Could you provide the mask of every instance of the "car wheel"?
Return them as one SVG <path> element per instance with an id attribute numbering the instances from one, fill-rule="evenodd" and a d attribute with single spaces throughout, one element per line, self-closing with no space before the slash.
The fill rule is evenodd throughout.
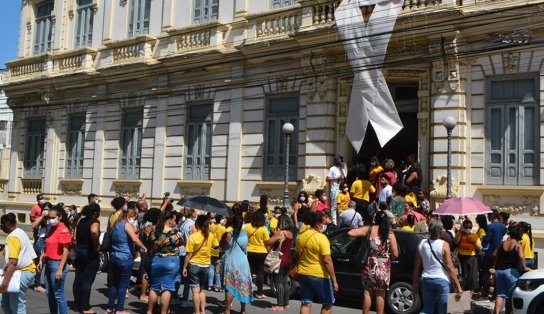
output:
<path id="1" fill-rule="evenodd" d="M 105 273 L 108 271 L 109 263 L 109 256 L 107 252 L 99 252 L 99 271 Z"/>
<path id="2" fill-rule="evenodd" d="M 387 306 L 391 313 L 398 314 L 411 314 L 418 313 L 420 309 L 421 305 L 421 301 L 419 295 L 415 299 L 412 291 L 412 287 L 410 284 L 403 282 L 396 282 L 390 286 L 386 296 L 386 300 Z"/>
<path id="3" fill-rule="evenodd" d="M 269 274 L 269 285 L 273 294 L 277 297 L 277 290 L 276 283 L 278 274 Z M 290 298 L 294 297 L 297 291 L 298 287 L 297 283 L 292 282 L 290 278 L 288 276 L 287 279 L 290 291 L 289 294 Z"/>

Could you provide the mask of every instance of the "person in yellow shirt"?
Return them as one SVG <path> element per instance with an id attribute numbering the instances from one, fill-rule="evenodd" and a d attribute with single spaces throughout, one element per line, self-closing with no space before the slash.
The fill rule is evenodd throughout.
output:
<path id="1" fill-rule="evenodd" d="M 357 179 L 352 184 L 350 189 L 350 193 L 351 199 L 356 202 L 356 211 L 360 213 L 363 217 L 365 223 L 371 222 L 371 217 L 366 213 L 369 203 L 370 197 L 370 193 L 375 193 L 376 189 L 372 183 L 368 179 L 368 172 L 362 171 L 357 175 Z"/>
<path id="2" fill-rule="evenodd" d="M 406 231 L 414 232 L 415 226 L 415 216 L 409 214 L 406 219 L 405 223 L 407 223 L 400 229 Z"/>
<path id="3" fill-rule="evenodd" d="M 409 186 L 405 185 L 403 185 L 404 193 L 405 197 L 404 195 L 405 202 L 411 203 L 412 204 L 414 208 L 418 208 L 417 199 L 417 195 L 413 192 L 411 191 Z"/>
<path id="4" fill-rule="evenodd" d="M 522 231 L 522 245 L 523 247 L 526 266 L 533 269 L 534 263 L 534 258 L 535 242 L 532 235 L 532 227 L 529 223 L 521 221 L 520 224 Z"/>
<path id="5" fill-rule="evenodd" d="M 462 223 L 461 227 L 454 240 L 456 245 L 458 246 L 458 257 L 461 265 L 463 280 L 462 287 L 464 291 L 473 291 L 479 288 L 478 281 L 478 269 L 477 258 L 476 256 L 478 251 L 482 250 L 482 247 L 480 239 L 476 233 L 472 233 L 472 229 L 473 225 L 471 221 L 467 219 Z"/>
<path id="6" fill-rule="evenodd" d="M 211 262 L 211 251 L 219 246 L 219 241 L 210 231 L 210 219 L 205 215 L 200 215 L 195 222 L 196 231 L 190 235 L 186 247 L 186 254 L 182 273 L 185 278 L 188 278 L 191 289 L 193 293 L 193 304 L 195 313 L 205 313 L 206 302 L 205 287 L 208 281 L 208 272 Z"/>
<path id="7" fill-rule="evenodd" d="M 337 205 L 339 214 L 343 213 L 348 207 L 351 200 L 351 198 L 349 192 L 348 184 L 342 182 L 340 185 L 340 192 L 337 197 L 336 200 Z"/>
<path id="8" fill-rule="evenodd" d="M 264 262 L 268 253 L 266 242 L 270 238 L 268 230 L 265 225 L 265 218 L 261 210 L 255 210 L 251 217 L 251 223 L 246 226 L 245 230 L 248 236 L 248 244 L 247 248 L 248 256 L 251 272 L 256 275 L 256 280 L 257 290 L 255 294 L 255 298 L 260 299 L 266 298 L 263 291 L 264 277 Z"/>
<path id="9" fill-rule="evenodd" d="M 371 158 L 369 175 L 369 179 L 371 183 L 375 184 L 379 174 L 385 170 L 381 166 L 378 160 L 377 156 L 372 156 Z"/>
<path id="10" fill-rule="evenodd" d="M 211 266 L 209 267 L 208 278 L 208 291 L 222 292 L 221 279 L 220 266 L 218 265 L 220 262 L 220 251 L 216 248 L 212 248 L 211 253 Z M 221 240 L 223 235 L 226 231 L 225 227 L 220 224 L 222 216 L 214 213 L 209 213 L 210 221 L 212 222 L 210 226 L 210 233 L 213 234 L 216 239 Z"/>
<path id="11" fill-rule="evenodd" d="M 26 313 L 26 307 L 25 296 L 27 288 L 32 282 L 35 276 L 36 270 L 36 266 L 33 261 L 37 257 L 29 239 L 25 232 L 17 226 L 16 216 L 12 212 L 2 216 L 0 220 L 0 228 L 7 234 L 6 243 L 4 254 L 7 258 L 7 263 L 5 267 L 3 279 L 0 285 L 0 293 L 2 293 L 2 298 L 1 302 L 4 313 L 16 314 L 17 313 Z M 8 288 L 11 280 L 16 270 L 21 270 L 20 287 L 18 292 L 8 292 Z"/>
<path id="12" fill-rule="evenodd" d="M 338 286 L 331 257 L 330 243 L 327 237 L 320 232 L 325 222 L 323 214 L 314 212 L 306 214 L 306 222 L 311 228 L 298 236 L 296 244 L 296 255 L 298 270 L 298 278 L 300 286 L 300 293 L 301 303 L 300 314 L 311 314 L 311 305 L 316 301 L 320 300 L 322 304 L 321 313 L 326 314 L 332 313 L 332 306 L 334 302 L 334 293 L 338 291 Z"/>

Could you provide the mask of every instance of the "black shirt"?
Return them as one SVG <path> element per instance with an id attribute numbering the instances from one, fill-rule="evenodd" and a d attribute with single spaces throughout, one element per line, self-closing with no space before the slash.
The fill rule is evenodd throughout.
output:
<path id="1" fill-rule="evenodd" d="M 81 261 L 90 260 L 98 258 L 98 253 L 95 249 L 93 241 L 92 242 L 91 225 L 94 223 L 99 223 L 95 217 L 91 217 L 89 218 L 85 218 L 80 220 L 77 226 L 76 231 L 76 243 L 77 253 L 76 262 Z"/>

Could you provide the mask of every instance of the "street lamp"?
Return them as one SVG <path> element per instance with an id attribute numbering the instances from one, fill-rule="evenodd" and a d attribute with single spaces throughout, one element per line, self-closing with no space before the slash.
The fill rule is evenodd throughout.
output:
<path id="1" fill-rule="evenodd" d="M 452 153 L 451 143 L 452 139 L 452 132 L 454 128 L 455 128 L 457 124 L 457 120 L 451 116 L 446 116 L 443 121 L 443 125 L 447 131 L 447 165 L 447 190 L 446 199 L 452 198 L 452 184 L 451 177 L 452 159 L 451 157 Z"/>
<path id="2" fill-rule="evenodd" d="M 290 136 L 293 131 L 294 131 L 294 126 L 290 123 L 288 122 L 282 125 L 282 131 L 285 135 L 285 169 L 284 188 L 283 203 L 283 207 L 288 208 L 289 206 L 289 189 L 288 185 L 289 177 L 289 152 Z"/>

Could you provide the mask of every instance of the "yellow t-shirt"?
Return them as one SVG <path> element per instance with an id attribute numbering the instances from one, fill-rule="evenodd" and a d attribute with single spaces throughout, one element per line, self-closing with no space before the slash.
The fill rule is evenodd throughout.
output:
<path id="1" fill-rule="evenodd" d="M 377 191 L 370 181 L 366 180 L 357 180 L 352 183 L 352 185 L 350 191 L 353 195 L 353 198 L 361 199 L 364 200 L 369 201 L 369 193 L 373 193 Z"/>
<path id="2" fill-rule="evenodd" d="M 215 238 L 219 241 L 222 237 L 225 232 L 226 232 L 226 228 L 220 224 L 212 224 L 210 227 L 210 233 L 214 235 Z M 214 257 L 219 257 L 219 250 L 216 248 L 212 248 L 211 252 L 211 256 Z"/>
<path id="3" fill-rule="evenodd" d="M 192 233 L 189 238 L 186 247 L 186 253 L 195 253 L 190 260 L 190 264 L 207 265 L 211 265 L 211 249 L 220 245 L 216 237 L 210 232 L 207 241 L 205 241 L 204 236 L 199 230 L 198 232 Z"/>
<path id="4" fill-rule="evenodd" d="M 522 245 L 524 249 L 524 258 L 527 259 L 533 259 L 534 257 L 534 248 L 535 242 L 533 239 L 533 244 L 531 248 L 530 243 L 530 238 L 528 234 L 526 233 L 525 232 L 522 236 Z"/>
<path id="5" fill-rule="evenodd" d="M 119 216 L 120 216 L 121 211 L 115 211 L 110 217 L 108 221 L 108 228 L 111 230 L 114 226 L 117 221 Z"/>
<path id="6" fill-rule="evenodd" d="M 270 220 L 269 226 L 271 231 L 273 232 L 276 231 L 278 225 L 278 221 L 279 222 L 277 218 L 273 216 L 271 216 L 272 218 Z"/>
<path id="7" fill-rule="evenodd" d="M 338 209 L 339 213 L 341 213 L 345 211 L 348 207 L 351 200 L 349 193 L 340 192 L 337 197 L 336 200 L 337 205 L 338 203 Z"/>
<path id="8" fill-rule="evenodd" d="M 19 256 L 21 249 L 21 243 L 20 239 L 14 236 L 12 236 L 8 238 L 7 237 L 6 244 L 9 248 L 9 254 L 8 258 L 15 259 L 19 260 Z M 18 270 L 25 271 L 29 271 L 33 273 L 37 272 L 36 271 L 36 266 L 32 260 L 31 264 L 30 264 Z"/>
<path id="9" fill-rule="evenodd" d="M 483 228 L 479 228 L 476 233 L 480 239 L 481 239 L 486 236 L 486 232 Z"/>
<path id="10" fill-rule="evenodd" d="M 400 229 L 404 231 L 409 231 L 414 232 L 415 226 L 415 225 L 411 227 L 408 225 L 404 226 Z"/>
<path id="11" fill-rule="evenodd" d="M 480 239 L 476 233 L 472 233 L 467 235 L 463 234 L 461 235 L 461 239 L 459 243 L 458 253 L 462 255 L 469 256 L 473 256 L 477 254 L 476 248 L 477 244 L 480 244 Z M 475 240 L 476 244 L 472 244 L 467 241 L 467 238 L 471 238 Z"/>
<path id="12" fill-rule="evenodd" d="M 298 274 L 312 276 L 327 279 L 331 278 L 326 268 L 323 260 L 323 256 L 331 254 L 330 243 L 326 235 L 316 231 L 308 231 L 298 236 L 296 247 L 296 253 L 298 257 Z"/>
<path id="13" fill-rule="evenodd" d="M 244 228 L 247 234 L 249 239 L 247 249 L 248 252 L 259 253 L 269 253 L 264 243 L 265 241 L 269 239 L 269 234 L 267 228 L 264 226 L 258 228 L 254 228 L 250 223 Z"/>
<path id="14" fill-rule="evenodd" d="M 369 174 L 369 178 L 371 182 L 375 182 L 378 175 L 380 173 L 384 170 L 381 166 L 376 166 L 378 167 L 371 167 L 370 170 Z"/>
<path id="15" fill-rule="evenodd" d="M 310 225 L 304 224 L 304 222 L 300 228 L 299 233 L 300 234 L 302 234 L 303 233 L 309 229 L 310 229 Z"/>
<path id="16" fill-rule="evenodd" d="M 416 195 L 412 192 L 408 193 L 404 198 L 406 202 L 412 203 L 415 208 L 417 208 L 417 199 Z"/>

